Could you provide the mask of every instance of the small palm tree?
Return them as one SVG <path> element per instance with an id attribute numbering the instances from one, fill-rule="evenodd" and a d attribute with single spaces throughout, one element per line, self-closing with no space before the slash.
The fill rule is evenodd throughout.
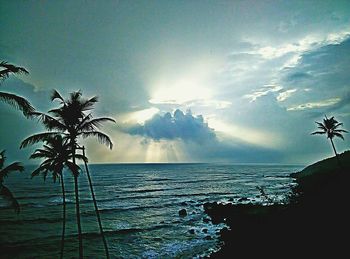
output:
<path id="1" fill-rule="evenodd" d="M 0 100 L 4 102 L 9 104 L 19 110 L 21 110 L 26 117 L 29 117 L 30 115 L 34 110 L 33 106 L 24 98 L 20 96 L 13 94 L 1 91 L 0 94 Z M 0 82 L 5 79 L 9 77 L 10 74 L 28 74 L 29 72 L 24 68 L 15 66 L 6 62 L 2 61 L 3 62 L 0 62 L 0 74 Z"/>
<path id="2" fill-rule="evenodd" d="M 81 137 L 83 138 L 96 137 L 99 142 L 106 145 L 111 149 L 113 147 L 113 143 L 107 135 L 98 130 L 102 123 L 109 121 L 112 122 L 116 122 L 110 118 L 93 118 L 91 113 L 85 114 L 94 108 L 94 104 L 98 101 L 97 97 L 93 97 L 89 99 L 83 99 L 80 91 L 71 93 L 69 98 L 66 100 L 55 90 L 51 97 L 52 101 L 56 100 L 60 101 L 61 106 L 56 109 L 49 110 L 49 114 L 38 112 L 33 112 L 32 116 L 36 117 L 40 120 L 49 132 L 40 133 L 29 137 L 22 142 L 21 148 L 43 141 L 50 136 L 54 136 L 61 133 L 68 141 L 72 154 L 72 160 L 73 164 L 76 164 L 77 149 L 79 148 L 78 143 L 78 138 Z M 78 176 L 74 176 L 74 183 L 77 224 L 79 245 L 79 258 L 83 258 L 82 231 L 81 227 L 79 195 L 78 180 Z M 94 201 L 95 209 L 98 219 L 99 226 L 105 249 L 107 258 L 109 258 L 109 254 L 106 240 L 103 232 L 96 201 L 94 195 L 92 195 Z M 93 188 L 91 182 L 89 182 L 91 192 L 93 193 Z"/>
<path id="3" fill-rule="evenodd" d="M 9 173 L 17 171 L 21 172 L 24 171 L 24 167 L 18 162 L 15 162 L 5 167 L 4 168 L 5 159 L 6 161 L 5 152 L 4 150 L 0 152 L 0 196 L 1 196 L 7 200 L 12 208 L 14 208 L 15 212 L 18 213 L 20 212 L 20 207 L 18 202 L 12 193 L 7 187 L 3 185 L 4 179 L 5 178 L 7 177 Z"/>
<path id="4" fill-rule="evenodd" d="M 54 182 L 59 178 L 61 183 L 62 197 L 63 202 L 62 205 L 62 215 L 63 213 L 62 228 L 61 242 L 60 257 L 61 259 L 63 258 L 64 246 L 65 233 L 66 213 L 66 205 L 65 190 L 63 172 L 64 167 L 68 168 L 72 173 L 74 175 L 78 175 L 80 170 L 79 166 L 75 165 L 70 161 L 72 154 L 67 141 L 61 135 L 51 136 L 46 139 L 43 148 L 36 149 L 30 157 L 32 159 L 45 159 L 31 174 L 32 178 L 40 174 L 41 173 L 46 181 L 47 174 L 51 172 Z M 86 158 L 81 155 L 78 155 L 77 159 L 82 159 L 85 161 Z"/>
<path id="5" fill-rule="evenodd" d="M 336 157 L 337 157 L 338 162 L 340 162 L 339 159 L 333 140 L 334 137 L 338 137 L 344 140 L 343 134 L 341 133 L 347 133 L 347 131 L 343 129 L 339 129 L 343 124 L 344 123 L 340 123 L 332 117 L 328 119 L 326 115 L 325 116 L 324 120 L 323 118 L 323 123 L 319 122 L 314 122 L 318 125 L 318 129 L 320 129 L 320 131 L 316 131 L 310 134 L 315 135 L 319 134 L 321 135 L 326 133 L 327 137 L 330 141 L 334 152 Z"/>

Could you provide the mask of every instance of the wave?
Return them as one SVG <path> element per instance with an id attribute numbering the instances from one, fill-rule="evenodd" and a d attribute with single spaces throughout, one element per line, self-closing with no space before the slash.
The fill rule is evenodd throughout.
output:
<path id="1" fill-rule="evenodd" d="M 36 223 L 40 224 L 45 223 L 55 223 L 62 222 L 62 218 L 37 218 L 33 219 L 29 219 L 13 220 L 7 220 L 9 219 L 4 220 L 0 220 L 0 225 L 5 224 L 9 225 L 10 224 L 20 224 L 22 225 L 26 223 L 32 223 L 36 224 Z"/>
<path id="2" fill-rule="evenodd" d="M 128 192 L 136 193 L 140 193 L 155 192 L 164 191 L 166 190 L 161 188 L 159 189 L 150 189 L 138 190 L 130 191 Z"/>
<path id="3" fill-rule="evenodd" d="M 144 180 L 148 182 L 149 181 L 154 182 L 152 181 L 157 182 L 166 181 L 170 181 L 173 179 L 165 178 L 154 178 L 152 179 L 148 179 Z"/>
<path id="4" fill-rule="evenodd" d="M 59 235 L 50 236 L 23 240 L 16 242 L 4 242 L 3 241 L 1 245 L 5 248 L 14 247 L 21 247 L 22 249 L 25 247 L 32 247 L 33 244 L 38 245 L 38 244 L 57 243 L 61 236 Z M 106 236 L 121 235 L 125 235 L 129 234 L 155 230 L 165 228 L 172 227 L 172 224 L 162 224 L 158 225 L 154 225 L 146 228 L 137 228 L 139 227 L 131 228 L 127 228 L 112 230 L 105 230 L 104 233 Z M 100 232 L 87 232 L 82 234 L 83 238 L 89 239 L 100 238 Z M 71 234 L 65 236 L 66 243 L 67 242 L 75 240 L 79 236 L 76 234 Z"/>

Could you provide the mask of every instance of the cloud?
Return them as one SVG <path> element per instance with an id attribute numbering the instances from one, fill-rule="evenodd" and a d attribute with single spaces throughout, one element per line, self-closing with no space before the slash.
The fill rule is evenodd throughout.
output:
<path id="1" fill-rule="evenodd" d="M 285 91 L 281 92 L 280 92 L 276 98 L 278 102 L 280 102 L 284 101 L 290 97 L 293 93 L 297 91 L 297 89 L 292 89 L 288 90 Z"/>
<path id="2" fill-rule="evenodd" d="M 341 42 L 333 41 L 331 44 L 323 46 L 303 54 L 300 59 L 299 63 L 294 67 L 286 69 L 280 74 L 279 84 L 283 85 L 286 93 L 292 90 L 296 90 L 284 100 L 283 104 L 288 111 L 296 111 L 313 112 L 313 116 L 318 116 L 331 111 L 347 112 L 347 108 L 350 92 L 349 88 L 350 82 L 350 61 L 348 57 L 350 52 L 350 37 Z M 281 99 L 283 91 L 277 98 Z"/>
<path id="3" fill-rule="evenodd" d="M 284 88 L 280 87 L 282 86 L 274 85 L 265 85 L 265 86 L 252 92 L 251 94 L 247 94 L 242 97 L 249 99 L 250 99 L 250 102 L 253 102 L 257 100 L 257 99 L 270 93 L 277 92 Z"/>
<path id="4" fill-rule="evenodd" d="M 2 122 L 0 129 L 0 140 L 1 144 L 0 149 L 6 149 L 7 155 L 9 157 L 9 161 L 18 160 L 25 162 L 28 159 L 31 148 L 28 148 L 24 150 L 19 149 L 20 144 L 23 139 L 42 130 L 40 126 L 36 121 L 25 118 L 21 112 L 6 104 L 0 102 L 0 117 Z M 0 84 L 0 90 L 16 94 L 25 97 L 35 108 L 40 109 L 47 110 L 51 102 L 49 98 L 50 92 L 48 91 L 36 90 L 35 86 L 24 82 L 18 78 L 10 77 Z"/>
<path id="5" fill-rule="evenodd" d="M 154 115 L 151 119 L 144 121 L 144 125 L 138 124 L 129 126 L 127 125 L 121 128 L 123 131 L 128 133 L 132 135 L 138 135 L 153 139 L 154 140 L 168 139 L 169 140 L 180 139 L 186 141 L 193 141 L 199 143 L 215 138 L 215 134 L 213 129 L 209 128 L 207 123 L 204 120 L 202 115 L 195 116 L 189 111 L 185 113 L 178 109 L 172 114 L 168 112 L 163 115 L 158 114 Z"/>
<path id="6" fill-rule="evenodd" d="M 290 111 L 297 111 L 311 109 L 320 108 L 325 107 L 332 106 L 340 102 L 341 98 L 335 97 L 337 98 L 332 98 L 324 100 L 319 101 L 317 102 L 313 102 L 302 104 L 288 108 L 287 110 Z"/>

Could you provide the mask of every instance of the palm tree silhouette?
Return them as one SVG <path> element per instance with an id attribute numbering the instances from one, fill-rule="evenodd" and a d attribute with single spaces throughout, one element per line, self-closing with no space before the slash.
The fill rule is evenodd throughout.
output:
<path id="1" fill-rule="evenodd" d="M 34 110 L 33 106 L 24 98 L 20 96 L 13 94 L 5 92 L 0 91 L 0 100 L 4 102 L 9 104 L 17 109 L 21 110 L 26 117 L 29 117 L 31 112 L 35 111 Z M 29 72 L 24 68 L 15 66 L 6 62 L 2 61 L 1 63 L 0 61 L 0 68 L 3 70 L 0 70 L 0 82 L 9 77 L 10 74 L 28 74 Z"/>
<path id="2" fill-rule="evenodd" d="M 5 167 L 4 168 L 5 159 L 6 161 L 5 152 L 4 150 L 0 152 L 0 195 L 8 201 L 10 205 L 14 209 L 17 214 L 20 212 L 20 207 L 18 202 L 12 193 L 7 187 L 3 185 L 4 179 L 5 178 L 7 177 L 9 173 L 17 171 L 21 172 L 24 171 L 24 167 L 18 162 L 15 162 Z"/>
<path id="3" fill-rule="evenodd" d="M 318 125 L 318 129 L 320 129 L 320 131 L 316 131 L 310 134 L 313 135 L 318 135 L 326 134 L 328 139 L 330 139 L 331 144 L 336 157 L 337 157 L 338 163 L 340 163 L 337 151 L 336 150 L 333 140 L 334 137 L 338 137 L 344 140 L 342 133 L 347 133 L 347 131 L 343 129 L 339 129 L 343 124 L 344 123 L 340 123 L 332 117 L 328 119 L 326 115 L 325 114 L 325 118 L 324 118 L 322 123 L 320 122 L 314 122 Z"/>
<path id="4" fill-rule="evenodd" d="M 112 118 L 93 118 L 91 113 L 85 114 L 89 111 L 93 109 L 95 104 L 98 100 L 97 96 L 89 99 L 83 99 L 80 91 L 71 93 L 68 99 L 66 100 L 54 89 L 51 99 L 52 101 L 57 100 L 60 102 L 60 107 L 50 110 L 48 114 L 37 112 L 30 113 L 32 116 L 36 117 L 40 120 L 49 132 L 40 133 L 29 137 L 22 142 L 21 148 L 43 141 L 48 137 L 58 134 L 62 134 L 68 141 L 72 154 L 72 160 L 73 164 L 76 164 L 76 151 L 78 147 L 78 140 L 79 137 L 85 138 L 96 137 L 99 142 L 106 145 L 112 150 L 113 144 L 107 135 L 98 130 L 102 123 L 110 121 L 115 122 Z M 79 258 L 83 258 L 83 253 L 82 236 L 80 214 L 79 194 L 78 181 L 78 176 L 74 176 L 74 186 L 75 192 L 77 225 L 79 245 Z M 100 230 L 106 253 L 107 258 L 109 258 L 109 253 L 101 222 L 98 220 Z M 97 217 L 99 220 L 99 212 L 96 205 L 95 209 Z M 93 187 L 91 182 L 89 182 L 91 192 L 93 193 Z M 97 203 L 93 194 L 94 206 Z"/>
<path id="5" fill-rule="evenodd" d="M 62 198 L 62 212 L 63 216 L 61 241 L 60 258 L 63 259 L 64 245 L 65 234 L 66 212 L 66 205 L 65 190 L 63 172 L 64 167 L 68 168 L 74 176 L 79 174 L 80 167 L 68 160 L 72 158 L 72 153 L 67 140 L 60 135 L 55 136 L 51 136 L 46 139 L 44 144 L 42 148 L 37 148 L 34 152 L 30 157 L 32 159 L 45 159 L 31 174 L 32 178 L 40 174 L 42 174 L 46 181 L 47 174 L 51 172 L 53 179 L 55 183 L 58 178 L 61 182 Z M 78 153 L 78 159 L 86 160 L 87 159 Z"/>

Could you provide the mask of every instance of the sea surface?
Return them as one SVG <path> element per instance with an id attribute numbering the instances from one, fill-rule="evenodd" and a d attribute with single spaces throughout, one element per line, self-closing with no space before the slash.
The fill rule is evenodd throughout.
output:
<path id="1" fill-rule="evenodd" d="M 110 251 L 112 258 L 198 258 L 219 248 L 218 231 L 225 225 L 211 225 L 203 211 L 203 203 L 217 201 L 239 203 L 266 203 L 256 187 L 263 187 L 266 193 L 276 201 L 283 202 L 295 183 L 288 175 L 293 172 L 301 170 L 302 166 L 280 165 L 199 164 L 101 164 L 89 166 Z M 60 182 L 53 183 L 51 176 L 44 181 L 41 175 L 30 180 L 30 172 L 35 168 L 28 166 L 26 172 L 10 175 L 3 183 L 12 190 L 21 205 L 21 211 L 18 216 L 12 210 L 4 208 L 5 202 L 0 199 L 0 258 L 59 258 L 62 215 L 62 202 Z M 85 258 L 104 258 L 104 252 L 86 176 L 83 172 L 79 177 L 84 251 Z M 64 175 L 67 192 L 67 216 L 65 253 L 64 258 L 78 257 L 74 195 L 72 178 L 67 170 Z M 188 215 L 184 217 L 179 216 L 180 209 L 186 209 Z"/>

